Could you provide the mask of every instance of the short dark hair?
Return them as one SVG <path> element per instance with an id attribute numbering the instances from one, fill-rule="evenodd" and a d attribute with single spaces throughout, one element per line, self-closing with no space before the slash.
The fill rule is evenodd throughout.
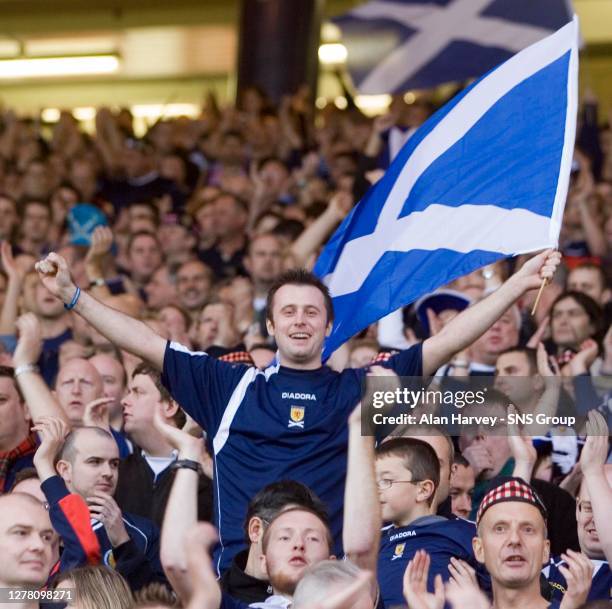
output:
<path id="1" fill-rule="evenodd" d="M 428 500 L 428 505 L 431 505 L 440 482 L 440 463 L 437 455 L 433 448 L 426 442 L 415 438 L 393 438 L 386 441 L 376 449 L 376 459 L 393 456 L 402 459 L 403 465 L 412 475 L 413 481 L 420 481 L 429 480 L 434 484 L 434 489 Z"/>
<path id="2" fill-rule="evenodd" d="M 161 378 L 161 374 L 158 369 L 145 362 L 140 362 L 133 371 L 131 377 L 133 379 L 139 375 L 145 375 L 150 377 L 160 393 L 162 400 L 167 402 L 172 401 L 172 397 L 166 388 L 162 383 Z"/>
<path id="3" fill-rule="evenodd" d="M 129 204 L 128 210 L 130 210 L 134 207 L 144 207 L 148 209 L 151 213 L 153 222 L 156 227 L 159 227 L 160 221 L 160 214 L 159 210 L 156 205 L 149 201 L 136 201 Z"/>
<path id="4" fill-rule="evenodd" d="M 5 377 L 3 378 L 8 378 L 12 381 L 21 402 L 24 402 L 25 400 L 18 383 L 15 379 L 14 375 L 15 369 L 9 366 L 0 365 L 0 378 Z"/>
<path id="5" fill-rule="evenodd" d="M 185 323 L 186 328 L 188 331 L 192 322 L 191 318 L 189 314 L 185 309 L 178 305 L 173 303 L 171 303 L 161 308 L 163 309 L 170 308 L 176 310 L 180 314 L 183 319 Z"/>
<path id="6" fill-rule="evenodd" d="M 526 358 L 529 366 L 530 374 L 536 374 L 538 369 L 537 360 L 537 353 L 536 349 L 531 348 L 527 347 L 520 347 L 510 347 L 501 352 L 498 357 L 506 354 L 513 353 L 519 353 L 523 354 Z"/>
<path id="7" fill-rule="evenodd" d="M 326 539 L 330 553 L 332 551 L 334 544 L 333 537 L 327 521 L 321 518 L 321 515 L 315 511 L 309 508 L 301 506 L 295 506 L 278 512 L 274 518 L 269 523 L 264 533 L 262 540 L 262 547 L 263 553 L 265 553 L 269 542 L 270 532 L 272 526 L 276 520 L 287 513 L 298 512 L 306 512 L 311 514 L 318 518 L 324 526 L 326 535 Z"/>
<path id="8" fill-rule="evenodd" d="M 149 376 L 160 393 L 161 401 L 168 402 L 174 401 L 172 396 L 163 384 L 161 378 L 161 374 L 158 369 L 145 362 L 141 362 L 136 367 L 132 373 L 131 378 L 133 379 L 139 375 Z M 178 427 L 182 427 L 185 423 L 186 419 L 185 414 L 179 406 L 177 411 L 173 418 L 175 423 Z"/>
<path id="9" fill-rule="evenodd" d="M 243 527 L 247 544 L 250 544 L 249 533 L 249 524 L 252 518 L 258 517 L 269 525 L 281 511 L 288 506 L 298 506 L 313 512 L 328 526 L 328 514 L 325 505 L 321 500 L 312 490 L 302 483 L 292 480 L 282 480 L 267 485 L 254 496 L 249 503 Z"/>
<path id="10" fill-rule="evenodd" d="M 130 235 L 128 240 L 127 247 L 127 251 L 130 255 L 134 242 L 140 237 L 145 236 L 149 237 L 155 241 L 159 249 L 161 250 L 161 244 L 156 234 L 146 230 L 142 230 L 134 233 Z"/>
<path id="11" fill-rule="evenodd" d="M 320 291 L 324 298 L 327 315 L 327 323 L 333 322 L 334 318 L 333 302 L 328 288 L 320 279 L 313 274 L 303 269 L 292 269 L 282 274 L 272 285 L 268 293 L 266 305 L 266 318 L 273 322 L 273 311 L 274 297 L 277 291 L 285 285 L 306 286 L 310 286 L 314 287 Z"/>
<path id="12" fill-rule="evenodd" d="M 602 289 L 606 289 L 608 286 L 608 281 L 604 270 L 601 265 L 595 264 L 591 262 L 584 262 L 579 264 L 571 270 L 568 274 L 568 279 L 570 274 L 576 270 L 590 270 L 594 271 L 598 274 L 601 284 Z"/>
<path id="13" fill-rule="evenodd" d="M 93 426 L 80 426 L 74 428 L 66 437 L 64 443 L 60 449 L 54 461 L 64 460 L 73 463 L 77 451 L 75 445 L 79 435 L 84 430 L 91 430 L 98 435 L 109 439 L 115 442 L 115 441 L 111 433 L 102 428 Z"/>
<path id="14" fill-rule="evenodd" d="M 52 216 L 52 209 L 49 200 L 45 197 L 25 197 L 20 200 L 18 207 L 18 213 L 21 220 L 24 219 L 27 208 L 32 205 L 37 205 L 44 208 L 47 212 L 50 219 Z"/>
<path id="15" fill-rule="evenodd" d="M 585 293 L 570 290 L 562 293 L 554 300 L 550 310 L 552 315 L 554 310 L 558 303 L 570 298 L 577 302 L 583 309 L 589 318 L 594 330 L 593 335 L 596 339 L 599 335 L 602 328 L 603 316 L 602 309 L 596 301 Z"/>
<path id="16" fill-rule="evenodd" d="M 304 230 L 305 227 L 303 223 L 294 219 L 282 219 L 276 227 L 271 231 L 275 234 L 279 236 L 294 240 L 298 238 Z M 269 212 L 264 215 L 270 215 Z"/>
<path id="17" fill-rule="evenodd" d="M 457 452 L 455 452 L 453 460 L 452 465 L 458 465 L 464 467 L 470 467 L 470 463 L 467 460 L 461 453 Z"/>

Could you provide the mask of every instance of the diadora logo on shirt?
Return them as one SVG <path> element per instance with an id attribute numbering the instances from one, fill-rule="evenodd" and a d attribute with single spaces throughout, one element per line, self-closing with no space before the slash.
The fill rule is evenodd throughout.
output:
<path id="1" fill-rule="evenodd" d="M 404 543 L 400 543 L 402 544 L 397 544 L 395 547 L 393 556 L 392 556 L 391 560 L 395 560 L 400 558 L 403 556 L 406 544 Z"/>
<path id="2" fill-rule="evenodd" d="M 389 540 L 392 542 L 396 540 L 408 537 L 412 537 L 416 536 L 416 531 L 414 530 L 409 530 L 407 531 L 403 531 L 389 537 Z"/>
<path id="3" fill-rule="evenodd" d="M 297 427 L 303 429 L 304 427 L 305 407 L 301 406 L 292 406 L 290 410 L 290 419 L 288 423 L 288 428 Z"/>
<path id="4" fill-rule="evenodd" d="M 281 395 L 282 399 L 310 400 L 315 401 L 317 400 L 316 395 L 311 393 L 301 393 L 287 392 L 283 392 Z"/>

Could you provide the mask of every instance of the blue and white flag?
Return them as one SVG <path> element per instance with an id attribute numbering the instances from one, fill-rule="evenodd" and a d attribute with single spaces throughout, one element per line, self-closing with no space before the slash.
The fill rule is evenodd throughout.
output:
<path id="1" fill-rule="evenodd" d="M 335 232 L 316 263 L 314 271 L 329 286 L 337 318 L 325 349 L 326 357 L 349 338 L 378 319 L 453 280 L 501 258 L 557 246 L 571 170 L 577 112 L 578 24 L 576 19 L 551 36 L 527 48 L 485 76 L 450 101 L 422 125 L 402 149 L 381 180 L 372 187 Z"/>
<path id="2" fill-rule="evenodd" d="M 517 52 L 549 35 L 571 20 L 572 13 L 569 0 L 375 0 L 366 3 L 333 20 L 342 30 L 344 44 L 348 51 L 348 69 L 359 92 L 365 94 L 397 93 L 412 89 L 429 88 L 443 83 L 460 81 L 479 76 L 505 61 Z"/>

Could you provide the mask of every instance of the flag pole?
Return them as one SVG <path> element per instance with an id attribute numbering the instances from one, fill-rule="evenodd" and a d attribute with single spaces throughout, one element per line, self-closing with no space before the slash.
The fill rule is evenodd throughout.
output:
<path id="1" fill-rule="evenodd" d="M 545 277 L 542 281 L 542 282 L 537 295 L 531 313 L 532 316 L 534 316 L 537 308 L 545 287 L 546 287 L 550 279 L 546 278 Z"/>

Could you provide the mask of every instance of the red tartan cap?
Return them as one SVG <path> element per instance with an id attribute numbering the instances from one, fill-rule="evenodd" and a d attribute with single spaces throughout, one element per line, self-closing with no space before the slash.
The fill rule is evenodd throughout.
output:
<path id="1" fill-rule="evenodd" d="M 547 511 L 545 506 L 533 487 L 520 478 L 514 477 L 502 477 L 495 482 L 497 482 L 485 495 L 479 506 L 476 518 L 476 523 L 478 527 L 484 513 L 493 505 L 504 502 L 523 502 L 531 504 L 540 511 L 545 521 L 547 520 Z"/>

